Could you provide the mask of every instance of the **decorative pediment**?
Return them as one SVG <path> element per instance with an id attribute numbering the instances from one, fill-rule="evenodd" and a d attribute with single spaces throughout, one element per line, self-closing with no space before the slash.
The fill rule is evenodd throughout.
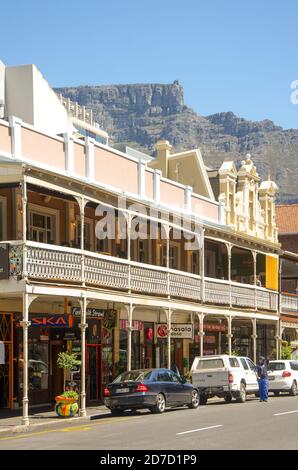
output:
<path id="1" fill-rule="evenodd" d="M 261 197 L 265 195 L 270 195 L 268 196 L 274 197 L 277 191 L 278 191 L 278 187 L 274 181 L 268 180 L 262 182 L 259 189 L 259 194 Z"/>
<path id="2" fill-rule="evenodd" d="M 246 178 L 252 177 L 254 181 L 260 181 L 260 178 L 257 172 L 256 167 L 251 159 L 251 155 L 247 153 L 246 158 L 246 159 L 241 162 L 241 166 L 238 172 L 238 176 L 243 178 L 248 177 Z"/>
<path id="3" fill-rule="evenodd" d="M 233 161 L 226 161 L 224 162 L 223 162 L 219 170 L 219 175 L 227 175 L 234 176 L 236 179 L 237 175 L 237 170 L 235 165 Z"/>

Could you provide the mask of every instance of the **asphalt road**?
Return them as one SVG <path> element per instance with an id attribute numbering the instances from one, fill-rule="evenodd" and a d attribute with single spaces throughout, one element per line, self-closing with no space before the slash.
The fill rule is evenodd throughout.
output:
<path id="1" fill-rule="evenodd" d="M 227 404 L 221 400 L 213 401 L 195 410 L 184 408 L 166 411 L 163 415 L 154 415 L 146 411 L 126 414 L 122 417 L 112 417 L 108 416 L 94 421 L 78 421 L 69 425 L 50 426 L 22 434 L 6 435 L 0 435 L 0 450 L 28 450 L 79 449 L 130 450 L 134 449 L 157 450 L 177 450 L 250 449 L 298 449 L 297 427 L 298 421 L 298 397 L 281 396 L 269 398 L 268 403 L 262 403 L 254 398 L 249 398 L 246 403 L 242 404 L 234 402 Z"/>

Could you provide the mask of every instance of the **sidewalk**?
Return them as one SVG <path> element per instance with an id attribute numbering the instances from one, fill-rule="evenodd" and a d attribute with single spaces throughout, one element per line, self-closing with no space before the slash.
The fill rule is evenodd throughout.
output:
<path id="1" fill-rule="evenodd" d="M 66 423 L 77 420 L 87 420 L 100 418 L 106 414 L 110 415 L 109 410 L 103 405 L 95 405 L 93 406 L 87 407 L 87 417 L 83 417 L 77 416 L 69 418 L 59 418 L 53 410 L 48 407 L 42 408 L 29 409 L 29 426 L 24 426 L 21 424 L 22 418 L 22 410 L 17 410 L 13 411 L 7 410 L 0 410 L 0 432 L 26 432 L 37 426 Z"/>

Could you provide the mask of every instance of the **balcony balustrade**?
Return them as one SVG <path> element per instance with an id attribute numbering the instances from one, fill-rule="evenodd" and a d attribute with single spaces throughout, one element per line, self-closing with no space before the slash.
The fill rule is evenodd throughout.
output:
<path id="1" fill-rule="evenodd" d="M 149 265 L 92 252 L 66 247 L 47 245 L 28 241 L 25 246 L 20 242 L 11 242 L 9 248 L 10 276 L 19 279 L 26 274 L 30 280 L 77 284 L 84 284 L 96 287 L 104 287 L 139 293 L 180 298 L 196 301 L 203 301 L 210 304 L 266 310 L 277 311 L 278 307 L 278 293 L 265 288 L 210 278 L 205 278 L 202 286 L 202 278 L 197 275 L 156 266 Z M 298 297 L 283 297 L 289 311 L 297 311 Z"/>
<path id="2" fill-rule="evenodd" d="M 281 313 L 298 313 L 298 295 L 296 294 L 282 293 L 281 296 L 281 303 L 280 310 L 281 308 Z"/>

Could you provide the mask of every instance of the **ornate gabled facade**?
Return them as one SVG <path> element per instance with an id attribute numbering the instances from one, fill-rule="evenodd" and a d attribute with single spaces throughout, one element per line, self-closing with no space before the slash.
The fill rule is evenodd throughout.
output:
<path id="1" fill-rule="evenodd" d="M 261 182 L 255 166 L 252 161 L 248 153 L 246 160 L 242 161 L 240 169 L 237 171 L 234 162 L 224 162 L 219 170 L 219 199 L 225 207 L 225 223 L 236 231 L 245 233 L 253 237 L 278 244 L 277 233 L 277 229 L 275 219 L 275 196 L 278 188 L 274 182 L 269 180 Z"/>

